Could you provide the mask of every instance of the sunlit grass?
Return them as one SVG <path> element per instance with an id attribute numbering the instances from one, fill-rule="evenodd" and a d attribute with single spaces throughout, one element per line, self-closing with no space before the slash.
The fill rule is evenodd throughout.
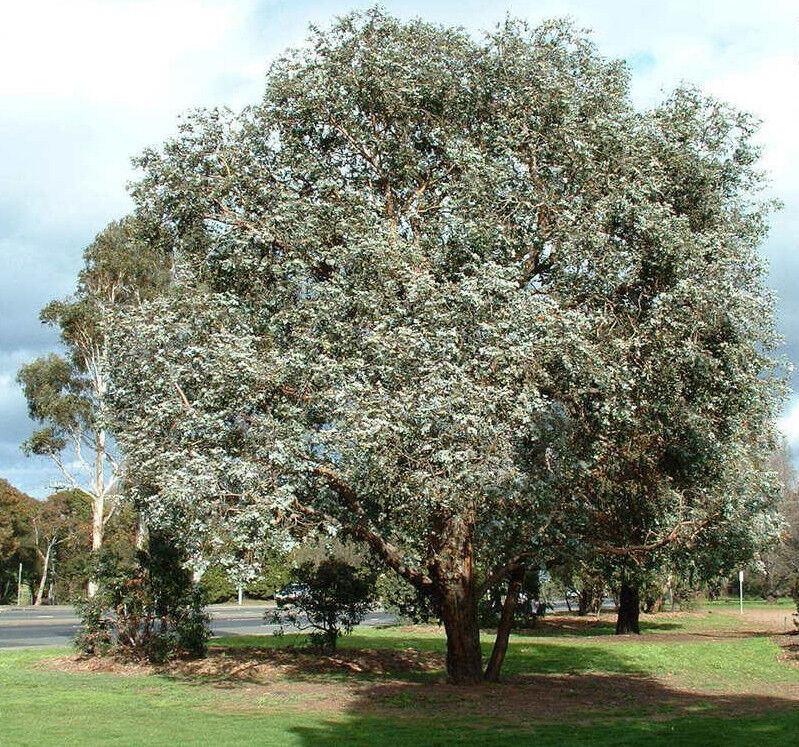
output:
<path id="1" fill-rule="evenodd" d="M 744 610 L 762 610 L 783 609 L 789 612 L 796 611 L 796 603 L 789 597 L 785 597 L 770 601 L 764 600 L 760 598 L 744 598 L 743 604 Z M 727 597 L 717 600 L 708 601 L 703 604 L 707 609 L 715 609 L 739 611 L 740 605 L 740 601 L 738 597 Z"/>
<path id="2" fill-rule="evenodd" d="M 670 634 L 730 628 L 728 609 L 720 604 L 708 614 L 650 619 L 658 640 L 600 635 L 565 636 L 528 634 L 512 636 L 505 667 L 506 683 L 485 697 L 502 698 L 503 687 L 541 677 L 611 677 L 623 687 L 625 682 L 657 682 L 663 693 L 699 693 L 678 709 L 666 702 L 653 713 L 631 701 L 629 707 L 601 710 L 601 704 L 576 716 L 559 716 L 550 723 L 530 723 L 507 712 L 503 718 L 446 713 L 425 688 L 444 679 L 441 670 L 414 674 L 388 673 L 394 680 L 406 680 L 411 690 L 397 692 L 376 712 L 365 700 L 357 708 L 343 707 L 321 714 L 296 690 L 264 696 L 245 682 L 223 683 L 150 674 L 66 673 L 47 667 L 45 659 L 68 654 L 64 648 L 0 652 L 0 745 L 68 744 L 159 745 L 189 744 L 342 745 L 425 745 L 430 744 L 535 745 L 710 745 L 795 744 L 799 726 L 799 710 L 780 700 L 781 689 L 799 687 L 799 668 L 778 659 L 779 648 L 767 637 L 673 639 Z M 352 636 L 341 638 L 341 648 L 389 648 L 444 652 L 444 634 L 436 628 L 358 628 Z M 213 648 L 282 647 L 304 643 L 302 635 L 221 637 L 212 641 Z M 309 671 L 302 680 L 324 697 L 325 688 L 341 688 L 349 679 L 368 689 L 380 684 L 382 677 L 341 674 L 334 676 Z M 750 710 L 744 718 L 722 718 L 713 703 L 713 693 L 736 694 Z M 758 711 L 757 693 L 774 693 L 772 710 Z M 484 652 L 490 651 L 491 635 L 483 635 Z M 459 699 L 457 688 L 448 699 Z"/>

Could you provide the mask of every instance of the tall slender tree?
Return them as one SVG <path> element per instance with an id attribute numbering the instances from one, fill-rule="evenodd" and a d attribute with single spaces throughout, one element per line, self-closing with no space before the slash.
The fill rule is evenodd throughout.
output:
<path id="1" fill-rule="evenodd" d="M 108 338 L 107 325 L 112 308 L 139 303 L 150 297 L 168 281 L 169 274 L 152 243 L 143 241 L 131 218 L 109 224 L 84 251 L 84 266 L 79 275 L 76 293 L 68 299 L 50 302 L 41 312 L 42 322 L 59 329 L 64 354 L 52 353 L 23 366 L 17 375 L 27 400 L 30 417 L 42 425 L 22 446 L 26 453 L 48 456 L 56 465 L 63 479 L 62 487 L 81 492 L 92 505 L 92 551 L 101 549 L 106 524 L 117 509 L 122 468 L 107 422 L 107 391 L 109 379 Z M 88 592 L 91 597 L 96 591 L 96 584 L 90 580 Z"/>
<path id="2" fill-rule="evenodd" d="M 43 501 L 39 502 L 31 520 L 33 544 L 40 561 L 40 573 L 34 603 L 37 606 L 42 604 L 47 584 L 51 577 L 53 564 L 60 548 L 64 544 L 78 540 L 85 531 L 88 512 L 79 492 L 73 491 L 62 491 L 51 495 Z"/>

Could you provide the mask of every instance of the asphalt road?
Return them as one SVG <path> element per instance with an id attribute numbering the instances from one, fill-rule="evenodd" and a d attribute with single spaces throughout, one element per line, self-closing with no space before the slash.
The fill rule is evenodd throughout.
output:
<path id="1" fill-rule="evenodd" d="M 0 606 L 0 649 L 14 648 L 70 645 L 78 628 L 78 620 L 72 608 L 67 606 L 25 607 Z M 264 611 L 276 609 L 274 603 L 270 602 L 259 605 L 236 606 L 232 605 L 215 605 L 208 608 L 211 619 L 212 634 L 216 636 L 272 634 L 279 626 L 264 623 Z M 389 625 L 398 621 L 394 615 L 376 611 L 367 616 L 362 624 L 369 626 Z M 566 600 L 558 600 L 550 605 L 553 612 L 566 612 Z M 603 610 L 614 610 L 613 600 L 605 599 Z M 285 625 L 286 633 L 293 629 Z"/>
<path id="2" fill-rule="evenodd" d="M 50 607 L 0 607 L 0 649 L 14 648 L 70 645 L 78 627 L 78 619 L 71 607 L 54 606 Z M 269 634 L 277 629 L 277 625 L 265 624 L 264 613 L 266 609 L 273 610 L 274 605 L 259 606 L 215 606 L 210 608 L 212 634 L 216 636 Z M 374 626 L 394 623 L 396 619 L 393 615 L 377 612 L 367 616 L 362 624 Z M 285 627 L 287 632 L 292 629 Z"/>

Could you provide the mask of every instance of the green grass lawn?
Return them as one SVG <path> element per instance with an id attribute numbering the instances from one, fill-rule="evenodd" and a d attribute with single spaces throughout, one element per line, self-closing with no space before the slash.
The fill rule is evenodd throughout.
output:
<path id="1" fill-rule="evenodd" d="M 671 618 L 657 640 L 598 636 L 515 635 L 510 643 L 503 684 L 470 691 L 441 684 L 441 672 L 334 673 L 310 670 L 259 686 L 244 676 L 237 680 L 155 674 L 72 672 L 54 670 L 46 660 L 69 653 L 63 649 L 0 651 L 0 745 L 82 744 L 169 745 L 263 744 L 268 745 L 432 745 L 463 744 L 498 745 L 659 745 L 795 745 L 799 731 L 799 695 L 799 666 L 778 659 L 779 647 L 766 636 L 727 639 L 667 636 L 697 630 L 696 618 Z M 426 629 L 361 629 L 342 641 L 342 658 L 358 649 L 393 649 L 429 652 L 444 651 L 442 634 Z M 273 649 L 297 643 L 296 636 L 268 637 L 214 639 L 215 656 L 248 657 L 254 647 Z M 573 691 L 583 695 L 562 711 L 540 712 L 529 718 L 512 709 L 550 695 L 555 686 L 568 698 Z M 604 687 L 615 688 L 615 701 L 604 703 Z M 375 705 L 388 680 L 394 689 Z M 710 615 L 718 629 L 726 615 Z"/>
<path id="2" fill-rule="evenodd" d="M 796 610 L 796 605 L 793 599 L 789 597 L 785 597 L 769 601 L 759 598 L 750 599 L 745 597 L 743 602 L 744 610 L 770 610 L 775 609 L 784 610 L 789 614 Z M 738 612 L 740 608 L 740 600 L 736 597 L 728 597 L 720 599 L 705 602 L 704 607 L 708 609 L 714 609 L 727 610 Z"/>
<path id="3" fill-rule="evenodd" d="M 790 683 L 799 685 L 799 667 L 787 665 L 778 660 L 779 647 L 765 636 L 706 642 L 662 643 L 644 642 L 627 636 L 595 639 L 584 636 L 572 638 L 513 635 L 502 674 L 507 675 L 542 674 L 626 674 L 640 676 L 656 675 L 677 676 L 687 684 L 736 690 L 744 688 L 753 682 Z M 413 648 L 422 650 L 445 651 L 444 638 L 423 632 L 404 631 L 400 635 L 391 627 L 379 629 L 360 628 L 352 635 L 341 639 L 340 649 L 363 648 Z M 293 645 L 304 636 L 291 635 L 278 638 L 270 636 L 233 636 L 213 639 L 213 646 L 233 649 L 255 647 L 283 647 Z M 492 636 L 484 634 L 482 640 L 484 655 L 489 656 L 493 641 Z M 440 679 L 444 672 L 430 672 L 424 679 Z"/>

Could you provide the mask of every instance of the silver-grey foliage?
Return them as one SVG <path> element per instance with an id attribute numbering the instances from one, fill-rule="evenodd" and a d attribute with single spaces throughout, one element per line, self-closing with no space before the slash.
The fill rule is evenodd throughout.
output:
<path id="1" fill-rule="evenodd" d="M 675 542 L 730 516 L 763 490 L 758 469 L 768 443 L 778 387 L 768 353 L 775 340 L 757 252 L 768 208 L 754 200 L 760 185 L 751 118 L 690 90 L 680 90 L 653 112 L 636 112 L 630 104 L 626 66 L 601 58 L 586 37 L 561 21 L 533 29 L 510 21 L 478 42 L 459 30 L 399 21 L 375 11 L 346 17 L 271 66 L 262 103 L 243 112 L 199 111 L 186 118 L 176 138 L 139 159 L 145 176 L 134 188 L 140 218 L 175 257 L 177 279 L 170 294 L 123 314 L 114 336 L 113 396 L 119 441 L 152 517 L 209 531 L 221 525 L 243 542 L 255 542 L 279 528 L 318 526 L 365 541 L 388 565 L 434 600 L 448 630 L 450 678 L 472 683 L 481 677 L 475 612 L 480 580 L 497 580 L 519 559 L 582 550 L 588 542 L 616 551 L 615 537 L 595 530 L 599 520 L 618 521 L 628 500 L 645 508 L 646 521 L 632 544 Z"/>

